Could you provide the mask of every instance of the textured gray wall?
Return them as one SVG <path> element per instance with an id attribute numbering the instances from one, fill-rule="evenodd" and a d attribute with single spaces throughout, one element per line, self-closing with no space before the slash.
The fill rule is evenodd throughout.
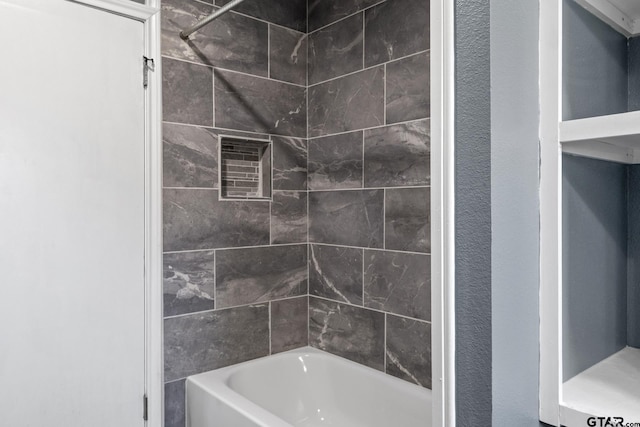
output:
<path id="1" fill-rule="evenodd" d="M 627 341 L 626 299 L 627 293 L 627 200 L 627 166 L 615 163 L 563 155 L 563 352 L 564 380 L 567 380 L 624 347 Z"/>
<path id="2" fill-rule="evenodd" d="M 539 264 L 539 132 L 538 53 L 538 0 L 491 0 L 491 154 L 492 264 L 492 292 L 493 426 L 538 426 L 538 418 Z"/>
<path id="3" fill-rule="evenodd" d="M 491 404 L 491 204 L 490 53 L 490 0 L 456 0 L 455 23 L 455 78 L 456 82 L 455 131 L 455 166 L 456 194 L 455 198 L 456 304 L 456 409 L 458 426 L 488 426 L 492 424 Z"/>
<path id="4" fill-rule="evenodd" d="M 564 52 L 563 61 L 564 86 L 563 91 L 563 119 L 568 120 L 623 112 L 627 111 L 627 39 L 591 14 L 572 0 L 564 0 L 563 19 L 564 32 L 563 45 Z"/>
<path id="5" fill-rule="evenodd" d="M 628 167 L 628 184 L 630 190 L 628 196 L 628 225 L 629 231 L 628 236 L 628 284 L 627 307 L 628 330 L 627 331 L 627 345 L 635 347 L 640 347 L 640 190 L 640 166 L 634 165 Z"/>
<path id="6" fill-rule="evenodd" d="M 635 37 L 628 40 L 628 110 L 631 111 L 640 110 L 640 37 Z"/>

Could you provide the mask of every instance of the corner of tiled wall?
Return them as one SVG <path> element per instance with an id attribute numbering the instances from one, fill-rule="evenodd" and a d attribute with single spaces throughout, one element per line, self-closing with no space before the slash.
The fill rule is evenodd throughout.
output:
<path id="1" fill-rule="evenodd" d="M 431 388 L 430 176 L 429 21 L 429 3 L 422 0 L 314 1 L 309 11 L 309 70 L 308 153 L 310 269 L 309 278 L 310 344 L 425 387 Z"/>

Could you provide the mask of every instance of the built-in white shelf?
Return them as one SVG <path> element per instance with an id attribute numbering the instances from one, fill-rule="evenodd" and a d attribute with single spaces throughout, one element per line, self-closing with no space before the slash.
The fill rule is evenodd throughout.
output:
<path id="1" fill-rule="evenodd" d="M 640 34 L 640 3 L 636 0 L 576 0 L 576 2 L 588 10 L 594 15 L 627 37 L 631 37 Z"/>
<path id="2" fill-rule="evenodd" d="M 631 112 L 560 122 L 559 133 L 559 139 L 562 144 L 562 152 L 593 158 L 631 164 L 640 164 L 640 111 Z"/>
<path id="3" fill-rule="evenodd" d="M 570 427 L 587 425 L 587 417 L 623 417 L 626 422 L 640 422 L 640 349 L 627 347 L 572 378 L 563 384 L 560 414 L 562 424 Z"/>

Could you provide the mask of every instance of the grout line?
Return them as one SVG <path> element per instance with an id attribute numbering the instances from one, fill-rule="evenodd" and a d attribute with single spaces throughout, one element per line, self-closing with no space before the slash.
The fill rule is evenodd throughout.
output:
<path id="1" fill-rule="evenodd" d="M 333 300 L 333 299 L 321 296 L 315 295 L 311 295 L 310 298 L 316 298 L 322 300 L 331 302 L 343 305 L 371 311 L 393 316 L 431 325 L 433 323 L 429 320 L 414 318 L 408 316 L 386 311 L 375 308 L 363 306 L 355 305 L 355 304 L 342 301 Z"/>
<path id="2" fill-rule="evenodd" d="M 386 194 L 387 190 L 383 188 L 383 213 L 382 217 L 383 217 L 382 223 L 383 233 L 383 242 L 382 240 L 383 247 L 386 251 L 386 198 Z"/>
<path id="3" fill-rule="evenodd" d="M 323 243 L 313 242 L 310 244 L 316 245 L 333 247 L 337 247 L 354 249 L 358 249 L 370 251 L 377 251 L 399 253 L 403 254 L 416 255 L 428 256 L 432 253 L 422 252 L 408 251 L 389 249 L 378 248 L 364 247 L 343 245 L 330 243 Z"/>
<path id="4" fill-rule="evenodd" d="M 385 62 L 383 72 L 383 123 L 387 125 L 387 65 Z"/>
<path id="5" fill-rule="evenodd" d="M 212 94 L 213 114 L 213 128 L 215 128 L 216 122 L 216 110 L 215 95 L 216 91 L 215 84 L 216 80 L 215 76 L 215 72 L 216 71 L 212 72 Z"/>
<path id="6" fill-rule="evenodd" d="M 362 266 L 362 278 L 361 282 L 362 294 L 362 305 L 364 308 L 365 302 L 365 250 L 361 248 Z"/>
<path id="7" fill-rule="evenodd" d="M 383 354 L 384 352 L 383 363 L 383 372 L 387 374 L 387 313 L 385 313 L 384 318 L 384 349 Z"/>
<path id="8" fill-rule="evenodd" d="M 393 126 L 397 126 L 425 121 L 430 121 L 430 117 L 426 117 L 424 118 L 415 119 L 404 121 L 391 123 L 387 124 L 383 124 L 364 128 L 333 133 L 329 133 L 321 135 L 308 137 L 310 140 L 323 138 L 347 134 L 362 131 L 367 131 L 371 130 L 380 129 Z"/>
<path id="9" fill-rule="evenodd" d="M 387 0 L 382 0 L 365 8 L 359 10 L 355 12 L 334 21 L 311 31 L 309 32 L 308 30 L 308 35 L 324 29 L 330 26 L 340 22 L 360 13 L 372 8 L 385 2 Z"/>
<path id="10" fill-rule="evenodd" d="M 213 283 L 214 291 L 214 310 L 216 310 L 218 305 L 217 284 L 218 275 L 217 272 L 217 255 L 215 250 L 213 251 L 214 265 L 214 279 Z"/>
<path id="11" fill-rule="evenodd" d="M 268 314 L 269 316 L 268 320 L 269 340 L 269 355 L 273 354 L 272 351 L 272 301 L 269 301 L 268 310 L 269 310 Z"/>
<path id="12" fill-rule="evenodd" d="M 298 295 L 286 297 L 282 297 L 260 302 L 254 302 L 225 307 L 214 309 L 203 310 L 199 311 L 186 313 L 170 316 L 163 317 L 164 320 L 184 317 L 194 315 L 207 313 L 211 313 L 234 309 L 255 306 L 261 306 L 270 304 L 271 302 L 275 302 L 291 300 L 298 298 L 303 298 L 308 296 L 304 294 L 302 295 Z M 417 318 L 412 320 L 418 320 Z"/>
<path id="13" fill-rule="evenodd" d="M 309 85 L 309 87 L 313 87 L 317 86 L 336 80 L 346 77 L 351 76 L 355 74 L 360 73 L 374 69 L 378 67 L 386 66 L 389 63 L 403 60 L 411 57 L 416 56 L 427 53 L 431 49 L 427 49 L 401 57 L 388 61 L 379 63 L 365 68 L 354 71 L 335 77 L 329 79 L 314 83 Z"/>
<path id="14" fill-rule="evenodd" d="M 301 246 L 306 244 L 302 242 L 300 243 L 293 243 L 271 244 L 251 246 L 245 246 L 231 247 L 219 248 L 197 249 L 190 250 L 168 251 L 163 252 L 163 254 L 168 254 L 191 253 L 213 251 L 220 251 L 224 250 L 227 251 L 231 250 L 250 249 L 291 246 Z"/>
<path id="15" fill-rule="evenodd" d="M 362 180 L 361 186 L 364 190 L 365 186 L 365 132 L 361 130 L 362 134 L 362 153 L 361 174 L 361 182 Z"/>
<path id="16" fill-rule="evenodd" d="M 331 189 L 307 190 L 311 193 L 328 192 L 351 191 L 356 191 L 379 190 L 392 190 L 405 189 L 426 188 L 430 188 L 430 185 L 425 184 L 423 185 L 404 186 L 390 187 L 372 187 L 356 188 L 358 187 L 350 188 L 339 188 Z"/>
<path id="17" fill-rule="evenodd" d="M 301 88 L 305 88 L 308 86 L 303 85 L 273 78 L 268 77 L 268 74 L 265 76 L 258 75 L 236 70 L 225 68 L 218 65 L 203 64 L 203 63 L 193 61 L 188 59 L 171 57 L 171 56 L 164 55 L 161 57 L 168 59 L 205 67 L 215 70 L 232 73 L 234 73 L 250 77 L 271 81 Z M 269 71 L 267 68 L 267 74 Z"/>
<path id="18" fill-rule="evenodd" d="M 272 35 L 271 24 L 268 24 L 267 27 L 267 75 L 269 79 L 272 79 L 271 72 L 271 39 Z"/>

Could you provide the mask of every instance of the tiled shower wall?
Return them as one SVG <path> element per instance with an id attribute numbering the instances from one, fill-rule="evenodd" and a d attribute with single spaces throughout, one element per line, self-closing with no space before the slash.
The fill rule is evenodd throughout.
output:
<path id="1" fill-rule="evenodd" d="M 309 279 L 310 305 L 309 338 L 312 345 L 426 387 L 431 387 L 430 238 L 430 201 L 429 2 L 424 0 L 309 0 L 309 65 L 308 156 L 310 268 Z"/>
<path id="2" fill-rule="evenodd" d="M 308 0 L 249 0 L 193 35 L 188 44 L 180 40 L 177 33 L 228 0 L 216 0 L 216 5 L 195 0 L 163 0 L 165 319 L 166 427 L 184 427 L 184 380 L 186 376 L 292 348 L 310 344 L 424 386 L 431 387 L 429 184 L 429 2 L 422 0 Z M 272 138 L 274 152 L 273 201 L 219 201 L 217 135 Z"/>
<path id="3" fill-rule="evenodd" d="M 165 427 L 184 427 L 184 378 L 190 375 L 308 344 L 308 284 L 306 94 L 306 0 L 249 1 L 194 34 L 189 42 L 182 41 L 177 33 L 215 10 L 212 3 L 193 0 L 162 0 L 164 196 L 164 251 Z M 220 201 L 218 177 L 218 135 L 265 139 L 271 137 L 274 152 L 273 201 Z M 215 6 L 222 6 L 226 1 L 216 0 Z"/>

